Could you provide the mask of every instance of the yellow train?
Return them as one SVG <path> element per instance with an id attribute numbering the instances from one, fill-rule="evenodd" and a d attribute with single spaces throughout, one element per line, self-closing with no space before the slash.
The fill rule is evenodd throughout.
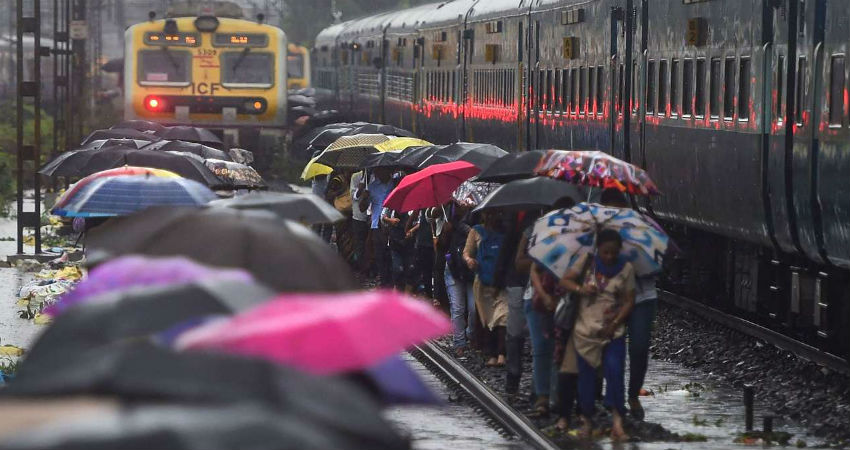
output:
<path id="1" fill-rule="evenodd" d="M 289 89 L 297 89 L 311 87 L 310 75 L 311 71 L 310 66 L 310 58 L 309 51 L 306 47 L 290 43 L 288 46 L 287 67 L 287 85 Z"/>
<path id="2" fill-rule="evenodd" d="M 184 124 L 224 130 L 256 130 L 281 129 L 286 125 L 286 107 L 287 41 L 284 32 L 276 27 L 244 19 L 203 14 L 152 20 L 131 26 L 125 31 L 125 83 L 124 114 L 126 119 L 143 119 L 168 124 Z M 238 142 L 241 131 L 233 133 L 237 145 L 248 147 L 245 142 Z"/>

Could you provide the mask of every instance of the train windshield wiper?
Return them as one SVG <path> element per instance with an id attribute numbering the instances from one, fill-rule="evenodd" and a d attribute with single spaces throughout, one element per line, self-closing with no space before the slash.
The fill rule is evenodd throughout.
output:
<path id="1" fill-rule="evenodd" d="M 172 54 L 169 50 L 167 46 L 162 47 L 162 48 L 166 56 L 169 61 L 173 66 L 178 75 L 180 75 L 181 69 L 180 65 L 177 62 L 174 58 Z"/>
<path id="2" fill-rule="evenodd" d="M 247 56 L 250 51 L 250 47 L 246 47 L 242 52 L 239 57 L 234 64 L 232 70 L 235 73 L 237 69 Z"/>

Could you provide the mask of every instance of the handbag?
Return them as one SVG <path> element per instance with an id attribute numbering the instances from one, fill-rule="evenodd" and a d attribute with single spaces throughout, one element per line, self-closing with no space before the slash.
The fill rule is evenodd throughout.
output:
<path id="1" fill-rule="evenodd" d="M 334 206 L 338 211 L 343 212 L 351 212 L 352 206 L 352 198 L 349 190 L 334 199 Z"/>
<path id="2" fill-rule="evenodd" d="M 553 318 L 555 327 L 568 331 L 572 329 L 575 323 L 578 311 L 578 307 L 580 296 L 574 293 L 567 293 L 560 298 L 556 307 Z M 580 275 L 578 279 L 583 283 L 590 265 L 592 257 L 588 257 L 585 261 Z"/>

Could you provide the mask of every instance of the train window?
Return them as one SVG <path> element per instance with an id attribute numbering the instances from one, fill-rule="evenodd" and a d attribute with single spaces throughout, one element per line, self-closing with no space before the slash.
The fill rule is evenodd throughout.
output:
<path id="1" fill-rule="evenodd" d="M 544 102 L 545 82 L 545 71 L 539 71 L 538 74 L 537 97 L 538 111 L 542 111 Z"/>
<path id="2" fill-rule="evenodd" d="M 596 79 L 595 75 L 596 71 L 595 67 L 588 67 L 588 90 L 587 109 L 588 115 L 593 114 L 595 109 L 595 104 L 594 104 L 596 88 Z"/>
<path id="3" fill-rule="evenodd" d="M 456 72 L 452 71 L 451 76 L 451 86 L 450 97 L 450 101 L 455 101 L 456 97 Z"/>
<path id="4" fill-rule="evenodd" d="M 779 123 L 783 122 L 784 112 L 783 107 L 785 79 L 784 80 L 785 60 L 784 56 L 780 55 L 777 60 L 776 75 L 776 93 L 777 91 L 775 106 L 775 115 Z"/>
<path id="5" fill-rule="evenodd" d="M 588 82 L 587 75 L 587 69 L 584 67 L 580 67 L 579 72 L 579 113 L 584 114 L 586 110 L 587 102 L 587 87 Z"/>
<path id="6" fill-rule="evenodd" d="M 548 70 L 547 72 L 545 96 L 545 106 L 547 111 L 551 113 L 553 110 L 553 104 L 552 93 L 553 89 L 552 85 L 553 81 L 553 70 Z"/>
<path id="7" fill-rule="evenodd" d="M 645 105 L 645 111 L 647 115 L 654 114 L 656 103 L 656 88 L 655 84 L 656 78 L 656 62 L 653 60 L 648 62 L 646 78 L 647 77 Z"/>
<path id="8" fill-rule="evenodd" d="M 749 58 L 741 58 L 739 65 L 739 79 L 738 102 L 738 118 L 742 121 L 748 121 L 750 115 L 751 81 L 750 68 L 751 66 Z"/>
<path id="9" fill-rule="evenodd" d="M 618 84 L 616 98 L 616 103 L 618 110 L 618 114 L 622 115 L 624 108 L 625 97 L 624 96 L 624 79 L 625 81 L 624 72 L 624 65 L 620 63 L 618 73 Z"/>
<path id="10" fill-rule="evenodd" d="M 844 55 L 832 56 L 831 62 L 830 75 L 829 108 L 829 120 L 831 125 L 842 125 L 844 113 L 845 60 Z"/>
<path id="11" fill-rule="evenodd" d="M 138 81 L 140 85 L 147 86 L 188 86 L 191 81 L 191 68 L 192 54 L 187 51 L 170 50 L 166 46 L 161 49 L 139 51 L 139 62 Z"/>
<path id="12" fill-rule="evenodd" d="M 570 88 L 569 69 L 564 69 L 562 76 L 562 93 L 561 91 L 562 98 L 561 102 L 562 106 L 562 111 L 565 115 L 569 115 L 570 111 L 570 96 L 569 92 Z"/>
<path id="13" fill-rule="evenodd" d="M 553 84 L 553 99 L 552 101 L 553 105 L 552 109 L 554 112 L 558 112 L 562 111 L 561 102 L 561 94 L 560 90 L 561 86 L 561 70 L 555 70 Z"/>
<path id="14" fill-rule="evenodd" d="M 680 61 L 677 59 L 673 59 L 671 63 L 670 72 L 670 108 L 672 117 L 677 117 L 679 113 L 679 70 Z"/>
<path id="15" fill-rule="evenodd" d="M 803 115 L 805 99 L 805 88 L 807 76 L 807 61 L 805 57 L 799 57 L 797 67 L 797 80 L 795 99 L 795 121 L 798 126 L 803 126 Z"/>
<path id="16" fill-rule="evenodd" d="M 271 87 L 274 83 L 274 56 L 270 53 L 248 52 L 245 50 L 238 52 L 226 52 L 221 54 L 221 81 L 223 86 L 235 88 L 244 87 Z"/>
<path id="17" fill-rule="evenodd" d="M 724 101 L 724 119 L 730 120 L 734 117 L 735 109 L 735 93 L 736 57 L 728 57 L 725 61 L 724 89 L 723 93 Z"/>
<path id="18" fill-rule="evenodd" d="M 709 111 L 712 118 L 718 118 L 720 113 L 720 94 L 721 60 L 718 58 L 712 58 L 710 66 L 709 95 L 710 110 Z"/>
<path id="19" fill-rule="evenodd" d="M 579 108 L 580 99 L 578 97 L 579 87 L 578 89 L 579 81 L 579 73 L 578 69 L 573 68 L 571 71 L 570 99 L 570 109 L 573 114 L 578 114 Z"/>
<path id="20" fill-rule="evenodd" d="M 658 85 L 658 101 L 657 114 L 665 117 L 667 109 L 667 94 L 668 72 L 668 60 L 659 60 Z"/>
<path id="21" fill-rule="evenodd" d="M 695 107 L 694 116 L 701 118 L 705 116 L 706 102 L 705 88 L 706 88 L 706 60 L 701 58 L 696 60 L 695 89 Z"/>
<path id="22" fill-rule="evenodd" d="M 638 112 L 639 107 L 638 86 L 638 82 L 640 78 L 638 70 L 638 62 L 633 63 L 632 80 L 632 93 L 631 91 L 632 112 L 633 114 Z"/>
<path id="23" fill-rule="evenodd" d="M 596 92 L 597 114 L 602 116 L 604 108 L 604 75 L 603 66 L 598 66 L 596 74 L 597 78 L 597 83 L 596 81 L 597 88 Z"/>

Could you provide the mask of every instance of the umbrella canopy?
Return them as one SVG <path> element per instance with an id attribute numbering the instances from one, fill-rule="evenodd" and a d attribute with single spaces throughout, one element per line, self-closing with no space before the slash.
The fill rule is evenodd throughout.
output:
<path id="1" fill-rule="evenodd" d="M 82 280 L 69 292 L 60 297 L 57 303 L 46 309 L 47 313 L 56 315 L 75 305 L 107 293 L 133 288 L 159 286 L 191 282 L 205 279 L 234 280 L 246 282 L 252 281 L 252 276 L 243 270 L 235 269 L 223 269 L 203 265 L 182 256 L 155 258 L 135 255 L 114 258 L 91 269 L 87 277 Z"/>
<path id="2" fill-rule="evenodd" d="M 549 150 L 534 170 L 537 174 L 588 186 L 618 189 L 622 192 L 638 195 L 660 195 L 660 192 L 645 170 L 600 151 L 571 151 Z"/>
<path id="3" fill-rule="evenodd" d="M 146 131 L 157 132 L 162 130 L 166 127 L 161 124 L 155 122 L 144 120 L 126 120 L 122 121 L 117 124 L 109 128 L 114 129 L 134 129 L 140 131 Z"/>
<path id="4" fill-rule="evenodd" d="M 481 171 L 471 163 L 464 161 L 457 161 L 449 163 L 432 165 L 416 173 L 405 176 L 387 197 L 384 202 L 384 206 L 400 212 L 404 212 L 441 205 L 449 200 L 454 190 L 458 188 L 464 181 Z"/>
<path id="5" fill-rule="evenodd" d="M 203 128 L 188 126 L 173 126 L 166 127 L 156 133 L 161 139 L 175 140 L 179 140 L 203 144 L 210 145 L 216 147 L 222 145 L 221 139 L 209 130 Z"/>
<path id="6" fill-rule="evenodd" d="M 236 316 L 211 322 L 189 330 L 176 339 L 175 345 L 182 349 L 215 349 L 230 353 L 261 357 L 315 373 L 334 373 L 359 369 L 371 366 L 413 345 L 448 332 L 450 328 L 449 320 L 428 304 L 394 291 L 363 291 L 344 294 L 284 295 Z"/>
<path id="7" fill-rule="evenodd" d="M 418 169 L 423 162 L 444 146 L 438 145 L 431 145 L 427 146 L 411 147 L 402 151 L 402 156 L 399 158 L 398 163 L 399 167 L 413 169 Z"/>
<path id="8" fill-rule="evenodd" d="M 382 448 L 386 445 L 396 446 L 400 437 L 382 419 L 377 405 L 361 392 L 346 384 L 332 378 L 310 376 L 260 360 L 227 355 L 198 353 L 180 354 L 158 346 L 136 341 L 112 344 L 78 354 L 76 358 L 71 357 L 40 361 L 37 365 L 24 361 L 16 378 L 1 394 L 4 399 L 67 396 L 86 394 L 113 396 L 136 402 L 168 400 L 183 403 L 228 404 L 254 404 L 273 416 L 283 414 L 297 417 L 296 423 L 319 429 L 338 440 L 356 441 L 365 448 Z M 332 442 L 330 449 L 343 442 Z M 227 425 L 220 422 L 212 428 Z M 277 420 L 293 420 L 278 416 Z M 132 448 L 164 448 L 158 446 Z"/>
<path id="9" fill-rule="evenodd" d="M 157 142 L 151 143 L 143 148 L 147 150 L 171 151 L 191 153 L 206 159 L 209 158 L 231 161 L 231 157 L 224 151 L 201 144 L 177 140 L 162 140 Z"/>
<path id="10" fill-rule="evenodd" d="M 356 134 L 358 135 L 346 136 L 341 137 L 325 149 L 316 159 L 316 163 L 321 164 L 337 169 L 356 169 L 367 155 L 379 152 L 375 145 L 389 141 L 391 138 L 385 135 L 379 134 Z"/>
<path id="11" fill-rule="evenodd" d="M 433 145 L 429 142 L 421 139 L 409 137 L 391 137 L 390 139 L 374 146 L 379 152 L 400 151 L 412 147 Z"/>
<path id="12" fill-rule="evenodd" d="M 147 175 L 159 177 L 174 178 L 180 178 L 177 174 L 167 170 L 133 166 L 125 166 L 94 173 L 87 176 L 74 183 L 57 201 L 53 208 L 63 208 L 66 202 L 70 199 L 76 197 L 76 192 L 98 178 L 133 175 Z"/>
<path id="13" fill-rule="evenodd" d="M 266 186 L 264 180 L 254 168 L 244 164 L 223 160 L 210 158 L 203 161 L 206 167 L 231 188 L 263 188 Z"/>
<path id="14" fill-rule="evenodd" d="M 500 186 L 495 183 L 472 181 L 467 180 L 460 185 L 452 194 L 452 199 L 457 205 L 473 208 L 477 206 L 492 192 Z"/>
<path id="15" fill-rule="evenodd" d="M 111 139 L 115 138 L 122 139 L 131 139 L 151 141 L 159 141 L 161 138 L 151 133 L 145 132 L 130 128 L 111 128 L 109 129 L 105 129 L 95 130 L 84 139 L 80 144 L 84 146 L 95 140 Z"/>
<path id="16" fill-rule="evenodd" d="M 632 209 L 607 207 L 590 203 L 580 203 L 572 208 L 553 211 L 541 218 L 535 223 L 528 250 L 529 255 L 559 278 L 569 270 L 580 256 L 595 251 L 596 234 L 602 229 L 609 228 L 618 231 L 623 241 L 622 255 L 633 265 L 637 274 L 642 276 L 656 273 L 661 270 L 663 256 L 667 248 L 669 240 L 668 236 L 651 222 Z"/>
<path id="17" fill-rule="evenodd" d="M 349 125 L 353 126 L 354 130 L 351 134 L 382 134 L 390 136 L 405 137 L 415 137 L 415 135 L 409 131 L 391 125 L 371 123 L 361 122 L 356 122 Z"/>
<path id="18" fill-rule="evenodd" d="M 534 150 L 532 151 L 510 153 L 503 156 L 491 164 L 478 175 L 477 180 L 482 181 L 505 183 L 519 179 L 530 178 L 536 176 L 535 169 L 547 152 L 540 150 Z"/>
<path id="19" fill-rule="evenodd" d="M 494 145 L 462 142 L 457 142 L 440 148 L 420 164 L 418 168 L 425 168 L 432 165 L 456 161 L 466 161 L 471 163 L 482 170 L 486 168 L 500 158 L 508 154 L 508 152 Z"/>
<path id="20" fill-rule="evenodd" d="M 317 150 L 322 151 L 334 142 L 341 137 L 353 132 L 354 127 L 344 126 L 338 126 L 341 124 L 333 124 L 318 128 L 319 132 L 309 141 L 309 146 Z"/>
<path id="21" fill-rule="evenodd" d="M 205 317 L 213 315 L 229 315 L 252 307 L 274 296 L 274 291 L 256 283 L 232 278 L 217 279 L 208 277 L 189 282 L 127 288 L 90 297 L 61 313 L 39 337 L 27 353 L 26 364 L 34 364 L 66 358 L 73 359 L 84 351 L 121 341 L 142 339 L 181 326 L 185 323 L 194 323 Z"/>
<path id="22" fill-rule="evenodd" d="M 212 188 L 227 185 L 205 166 L 202 162 L 173 153 L 139 149 L 123 145 L 103 146 L 98 150 L 79 150 L 62 153 L 38 170 L 40 174 L 48 176 L 82 177 L 106 170 L 126 166 L 135 166 L 162 169 L 174 172 L 183 177 L 197 181 Z"/>
<path id="23" fill-rule="evenodd" d="M 372 169 L 381 167 L 392 168 L 400 168 L 398 161 L 403 155 L 403 151 L 388 151 L 384 152 L 373 153 L 366 156 L 360 164 L 360 169 Z"/>
<path id="24" fill-rule="evenodd" d="M 318 176 L 323 175 L 327 175 L 333 172 L 333 168 L 323 164 L 318 163 L 317 160 L 320 155 L 319 156 L 313 157 L 307 164 L 303 170 L 301 176 L 302 180 L 309 180 Z"/>
<path id="25" fill-rule="evenodd" d="M 152 143 L 151 141 L 139 139 L 119 138 L 111 138 L 109 139 L 102 139 L 94 140 L 81 147 L 80 150 L 99 149 L 103 147 L 108 147 L 116 145 L 123 145 L 129 147 L 142 148 Z"/>
<path id="26" fill-rule="evenodd" d="M 69 196 L 62 196 L 63 203 L 61 207 L 51 209 L 52 214 L 63 217 L 110 217 L 128 214 L 158 205 L 172 205 L 199 206 L 216 199 L 215 193 L 205 186 L 195 181 L 183 178 L 173 178 L 144 175 L 130 175 L 114 177 L 101 177 L 76 190 Z"/>
<path id="27" fill-rule="evenodd" d="M 155 207 L 130 216 L 114 218 L 91 231 L 87 238 L 87 255 L 90 261 L 102 261 L 107 258 L 132 253 L 156 256 L 185 256 L 202 263 L 220 267 L 237 267 L 247 269 L 259 281 L 279 291 L 340 291 L 358 288 L 346 262 L 318 236 L 309 229 L 293 221 L 281 220 L 268 213 L 221 208 Z"/>
<path id="28" fill-rule="evenodd" d="M 306 225 L 337 222 L 346 218 L 342 214 L 322 198 L 312 194 L 281 193 L 275 192 L 257 192 L 239 196 L 228 199 L 217 200 L 210 203 L 211 207 L 225 207 L 239 209 L 255 209 L 271 211 L 281 218 L 297 221 Z"/>
<path id="29" fill-rule="evenodd" d="M 524 179 L 512 181 L 499 187 L 490 193 L 477 207 L 476 211 L 491 208 L 505 208 L 515 210 L 550 208 L 559 200 L 568 196 L 575 203 L 583 198 L 582 192 L 573 184 L 547 178 L 536 177 L 529 179 Z"/>

